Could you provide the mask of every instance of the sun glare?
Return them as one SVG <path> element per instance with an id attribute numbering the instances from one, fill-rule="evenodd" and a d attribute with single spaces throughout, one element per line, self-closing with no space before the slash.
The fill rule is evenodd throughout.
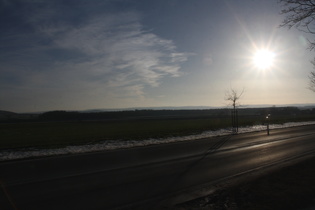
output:
<path id="1" fill-rule="evenodd" d="M 273 64 L 275 55 L 274 53 L 268 50 L 260 50 L 256 52 L 253 58 L 253 62 L 256 67 L 260 69 L 266 69 L 270 68 Z"/>

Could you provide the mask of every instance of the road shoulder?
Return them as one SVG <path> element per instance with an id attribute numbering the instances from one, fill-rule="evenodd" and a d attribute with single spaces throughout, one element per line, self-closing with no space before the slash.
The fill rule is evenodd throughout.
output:
<path id="1" fill-rule="evenodd" d="M 285 164 L 280 167 L 273 168 L 265 171 L 243 177 L 237 180 L 223 183 L 211 194 L 207 196 L 183 203 L 175 206 L 175 209 L 179 210 L 190 209 L 274 209 L 311 209 L 315 207 L 315 156 L 305 159 L 299 160 Z"/>

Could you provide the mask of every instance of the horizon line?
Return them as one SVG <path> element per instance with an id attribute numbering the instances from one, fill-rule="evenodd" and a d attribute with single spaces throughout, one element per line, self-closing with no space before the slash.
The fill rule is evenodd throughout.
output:
<path id="1" fill-rule="evenodd" d="M 170 106 L 142 107 L 138 107 L 116 108 L 95 108 L 78 110 L 62 109 L 54 109 L 43 111 L 35 111 L 17 112 L 4 110 L 0 110 L 1 111 L 10 112 L 18 114 L 37 114 L 54 111 L 58 111 L 79 112 L 92 112 L 113 111 L 122 111 L 143 110 L 191 110 L 216 109 L 220 109 L 229 108 L 230 106 L 231 105 L 219 106 L 199 106 L 195 105 L 197 106 Z M 315 106 L 315 103 L 301 103 L 297 104 L 266 104 L 240 105 L 237 107 L 242 108 L 258 108 L 279 107 L 302 107 Z"/>

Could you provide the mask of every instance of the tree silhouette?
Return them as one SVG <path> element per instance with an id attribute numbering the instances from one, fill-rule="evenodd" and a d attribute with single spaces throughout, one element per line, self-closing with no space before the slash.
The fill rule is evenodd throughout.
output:
<path id="1" fill-rule="evenodd" d="M 232 115 L 232 124 L 233 130 L 236 134 L 238 131 L 238 113 L 236 108 L 240 105 L 239 103 L 239 99 L 240 99 L 244 92 L 244 88 L 239 94 L 238 91 L 232 88 L 230 88 L 230 90 L 225 92 L 225 99 L 227 102 L 228 100 L 231 106 L 232 104 L 233 109 L 231 113 Z"/>
<path id="2" fill-rule="evenodd" d="M 235 108 L 240 105 L 238 101 L 239 101 L 239 100 L 243 94 L 244 92 L 244 88 L 241 93 L 238 93 L 238 91 L 232 88 L 231 87 L 229 91 L 226 91 L 225 96 L 225 100 L 230 102 L 233 107 L 233 109 L 237 109 Z"/>
<path id="3" fill-rule="evenodd" d="M 309 76 L 310 81 L 309 85 L 309 89 L 313 91 L 314 93 L 315 91 L 315 72 L 311 72 Z"/>
<path id="4" fill-rule="evenodd" d="M 290 29 L 295 26 L 297 29 L 306 33 L 314 34 L 315 36 L 315 26 L 313 21 L 315 20 L 315 1 L 313 0 L 280 0 L 280 3 L 282 3 L 284 9 L 281 10 L 281 14 L 285 15 L 285 18 L 280 26 L 281 27 L 287 27 Z M 315 92 L 315 73 L 314 71 L 310 73 L 309 78 L 310 80 L 309 89 Z M 309 44 L 309 47 L 308 47 L 311 51 L 315 49 L 315 40 L 309 41 L 311 40 L 308 40 Z M 315 59 L 311 62 L 315 68 Z"/>

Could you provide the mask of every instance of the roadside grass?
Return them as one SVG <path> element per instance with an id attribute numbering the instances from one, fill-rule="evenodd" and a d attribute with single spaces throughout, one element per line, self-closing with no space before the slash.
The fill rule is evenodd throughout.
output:
<path id="1" fill-rule="evenodd" d="M 47 148 L 56 147 L 60 147 L 68 145 L 76 145 L 94 143 L 106 140 L 131 140 L 129 139 L 140 140 L 151 138 L 163 138 L 173 136 L 179 136 L 199 133 L 205 130 L 216 129 L 224 126 L 228 126 L 229 122 L 227 119 L 217 119 L 213 120 L 207 119 L 170 119 L 166 120 L 139 120 L 125 121 L 103 122 L 36 122 L 20 123 L 0 124 L 0 149 L 28 147 L 43 147 Z"/>
<path id="2" fill-rule="evenodd" d="M 205 131 L 226 128 L 231 126 L 231 117 L 212 117 L 210 118 L 176 119 L 161 119 L 139 120 L 102 121 L 68 122 L 33 122 L 3 123 L 0 124 L 0 149 L 7 149 L 33 147 L 40 148 L 56 148 L 71 145 L 79 145 L 95 143 L 108 140 L 142 140 L 152 138 L 162 138 L 176 136 L 181 136 L 195 134 Z M 265 123 L 263 118 L 259 116 L 239 116 L 239 126 L 248 126 Z M 314 116 L 311 118 L 299 117 L 280 117 L 272 119 L 271 123 L 280 123 L 296 121 L 301 121 L 314 120 Z"/>

